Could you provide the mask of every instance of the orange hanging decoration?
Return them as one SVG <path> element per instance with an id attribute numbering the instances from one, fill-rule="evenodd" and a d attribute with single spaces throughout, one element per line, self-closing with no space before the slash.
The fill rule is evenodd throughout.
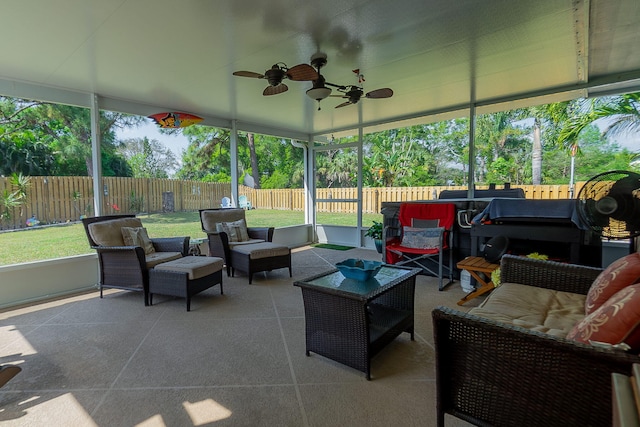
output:
<path id="1" fill-rule="evenodd" d="M 204 119 L 202 118 L 191 114 L 179 112 L 167 112 L 163 113 L 159 113 L 147 116 L 152 119 L 162 128 L 180 128 L 190 126 L 199 123 Z"/>

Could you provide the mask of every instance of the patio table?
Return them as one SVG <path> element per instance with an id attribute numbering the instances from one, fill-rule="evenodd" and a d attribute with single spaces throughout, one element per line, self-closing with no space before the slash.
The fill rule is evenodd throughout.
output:
<path id="1" fill-rule="evenodd" d="M 313 352 L 364 372 L 368 381 L 371 377 L 370 372 L 371 358 L 390 342 L 403 332 L 409 332 L 412 341 L 414 337 L 414 314 L 415 278 L 421 269 L 384 265 L 374 277 L 366 281 L 359 281 L 345 278 L 337 269 L 302 281 L 297 281 L 293 284 L 301 288 L 303 297 L 305 312 L 306 344 L 306 356 Z"/>

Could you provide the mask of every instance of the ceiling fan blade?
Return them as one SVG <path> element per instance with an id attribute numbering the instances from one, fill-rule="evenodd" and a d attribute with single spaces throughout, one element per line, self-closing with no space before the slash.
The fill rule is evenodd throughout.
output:
<path id="1" fill-rule="evenodd" d="M 264 75 L 259 73 L 248 71 L 237 71 L 232 73 L 234 74 L 232 75 L 238 76 L 254 78 L 258 78 L 260 79 L 265 77 Z"/>
<path id="2" fill-rule="evenodd" d="M 319 76 L 317 71 L 311 66 L 307 64 L 299 64 L 287 70 L 286 75 L 290 80 L 297 81 L 310 81 L 317 80 Z"/>
<path id="3" fill-rule="evenodd" d="M 348 105 L 352 105 L 353 104 L 349 101 L 345 101 L 347 102 L 344 102 L 336 106 L 335 108 L 339 108 L 344 107 Z"/>
<path id="4" fill-rule="evenodd" d="M 373 99 L 387 98 L 391 97 L 393 94 L 393 90 L 389 88 L 383 88 L 381 89 L 374 90 L 370 92 L 369 92 L 364 96 L 367 98 L 375 98 Z"/>
<path id="5" fill-rule="evenodd" d="M 282 93 L 287 91 L 288 90 L 288 86 L 282 83 L 279 84 L 275 86 L 268 86 L 264 89 L 263 94 L 265 96 L 274 95 Z"/>

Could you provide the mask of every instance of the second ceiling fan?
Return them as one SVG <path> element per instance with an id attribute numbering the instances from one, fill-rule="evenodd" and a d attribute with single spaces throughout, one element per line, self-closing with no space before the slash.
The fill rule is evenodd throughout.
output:
<path id="1" fill-rule="evenodd" d="M 327 55 L 319 51 L 311 57 L 311 64 L 316 70 L 318 75 L 318 79 L 313 81 L 313 87 L 306 92 L 308 96 L 318 102 L 330 96 L 348 99 L 334 108 L 339 108 L 358 103 L 363 96 L 370 99 L 375 99 L 388 98 L 393 96 L 393 90 L 389 88 L 384 88 L 371 91 L 365 94 L 362 85 L 364 78 L 359 69 L 353 70 L 358 78 L 358 85 L 339 85 L 327 82 L 320 72 L 321 68 L 327 64 Z M 326 86 L 334 87 L 343 94 L 340 95 L 331 95 L 332 90 Z M 321 110 L 320 105 L 318 105 L 318 110 Z"/>

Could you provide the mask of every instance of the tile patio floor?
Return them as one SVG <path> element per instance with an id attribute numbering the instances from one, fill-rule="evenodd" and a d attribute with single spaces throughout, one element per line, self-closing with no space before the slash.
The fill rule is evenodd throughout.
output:
<path id="1" fill-rule="evenodd" d="M 416 339 L 412 342 L 405 332 L 372 360 L 372 381 L 367 381 L 362 373 L 317 355 L 305 356 L 304 315 L 301 292 L 292 282 L 331 269 L 334 263 L 347 258 L 380 259 L 375 251 L 360 249 L 343 251 L 306 247 L 295 249 L 293 255 L 293 280 L 285 269 L 255 274 L 253 286 L 241 272 L 234 278 L 224 277 L 224 296 L 217 286 L 193 297 L 191 312 L 186 312 L 184 300 L 156 295 L 152 307 L 143 307 L 142 294 L 109 290 L 101 300 L 96 292 L 0 312 L 0 364 L 18 363 L 24 370 L 0 390 L 0 423 L 4 426 L 322 426 L 435 426 L 435 377 L 433 340 L 430 311 L 437 305 L 454 306 L 464 294 L 458 281 L 439 293 L 435 278 L 418 276 L 416 287 Z M 447 426 L 465 426 L 469 424 L 447 417 Z M 463 309 L 476 305 L 480 299 L 467 303 Z"/>

